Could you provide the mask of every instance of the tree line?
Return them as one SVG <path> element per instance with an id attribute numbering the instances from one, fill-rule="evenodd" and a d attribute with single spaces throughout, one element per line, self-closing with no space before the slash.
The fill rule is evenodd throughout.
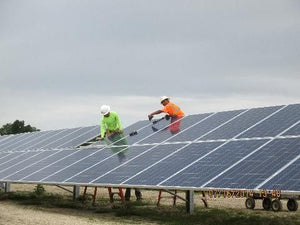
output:
<path id="1" fill-rule="evenodd" d="M 35 127 L 34 127 L 30 125 L 25 125 L 25 121 L 23 120 L 16 120 L 12 123 L 8 123 L 4 125 L 0 128 L 0 135 L 18 134 L 19 133 L 29 132 L 40 131 L 40 130 Z"/>

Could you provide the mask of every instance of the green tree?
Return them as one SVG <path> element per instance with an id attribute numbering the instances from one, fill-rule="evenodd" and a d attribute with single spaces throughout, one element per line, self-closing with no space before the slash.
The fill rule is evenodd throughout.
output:
<path id="1" fill-rule="evenodd" d="M 25 125 L 25 122 L 22 120 L 16 120 L 12 123 L 8 123 L 4 125 L 0 128 L 0 135 L 16 134 L 20 133 L 29 132 L 39 131 L 40 130 L 35 127 L 30 126 L 32 125 Z"/>

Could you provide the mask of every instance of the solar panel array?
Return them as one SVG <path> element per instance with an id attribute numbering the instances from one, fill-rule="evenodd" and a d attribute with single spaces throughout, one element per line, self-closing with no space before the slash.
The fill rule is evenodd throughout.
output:
<path id="1" fill-rule="evenodd" d="M 269 190 L 280 189 L 287 192 L 300 192 L 300 104 L 288 105 L 210 113 L 187 116 L 177 121 L 165 119 L 153 124 L 148 121 L 139 121 L 124 130 L 126 142 L 122 145 L 105 142 L 96 142 L 88 148 L 74 149 L 57 149 L 45 151 L 29 151 L 17 152 L 27 146 L 12 145 L 17 151 L 8 151 L 7 144 L 3 151 L 1 143 L 7 139 L 0 139 L 0 181 L 37 183 L 74 184 L 105 186 L 122 186 L 160 188 L 193 189 L 197 190 L 226 188 L 235 189 L 265 189 Z M 129 136 L 133 130 L 137 130 L 137 135 Z M 46 133 L 42 136 L 51 135 Z"/>
<path id="2" fill-rule="evenodd" d="M 0 136 L 0 152 L 10 152 L 32 150 L 44 149 L 63 148 L 69 148 L 76 147 L 98 136 L 100 128 L 99 126 L 90 126 L 88 127 L 81 127 L 69 129 L 65 129 L 45 131 L 37 132 L 25 133 L 13 135 Z"/>

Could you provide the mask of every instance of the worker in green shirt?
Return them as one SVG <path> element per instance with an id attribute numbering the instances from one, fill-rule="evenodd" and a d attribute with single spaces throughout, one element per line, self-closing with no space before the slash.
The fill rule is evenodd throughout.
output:
<path id="1" fill-rule="evenodd" d="M 105 105 L 104 104 L 101 108 L 101 113 L 103 116 L 101 120 L 101 129 L 100 134 L 101 132 L 100 140 L 104 140 L 105 136 L 111 143 L 108 142 L 113 153 L 117 153 L 120 163 L 124 161 L 126 157 L 125 156 L 126 151 L 127 153 L 128 147 L 124 147 L 129 144 L 128 143 L 126 138 L 123 133 L 122 129 L 122 125 L 119 117 L 117 113 L 113 111 L 111 111 L 109 106 Z"/>
<path id="2" fill-rule="evenodd" d="M 106 105 L 102 105 L 101 108 L 101 113 L 103 116 L 101 120 L 101 133 L 100 140 L 104 140 L 105 136 L 113 143 L 111 147 L 111 149 L 113 153 L 117 153 L 120 163 L 124 161 L 126 157 L 124 153 L 128 150 L 128 143 L 126 138 L 124 134 L 123 133 L 121 121 L 118 114 L 115 112 L 110 110 L 110 106 Z M 125 196 L 125 200 L 128 201 L 130 200 L 131 190 L 130 188 L 126 188 Z M 137 200 L 141 200 L 142 199 L 142 195 L 139 189 L 135 189 L 135 193 Z"/>
<path id="3" fill-rule="evenodd" d="M 110 106 L 106 105 L 102 105 L 101 108 L 101 113 L 103 116 L 101 120 L 101 134 L 100 139 L 103 140 L 105 136 L 109 137 L 115 133 L 122 133 L 122 125 L 119 116 L 116 112 L 110 110 Z"/>

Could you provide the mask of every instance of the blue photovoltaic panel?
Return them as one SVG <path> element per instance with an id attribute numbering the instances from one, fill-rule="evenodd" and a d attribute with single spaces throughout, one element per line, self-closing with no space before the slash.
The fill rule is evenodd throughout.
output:
<path id="1" fill-rule="evenodd" d="M 0 158 L 0 165 L 4 164 L 5 163 L 6 163 L 12 159 L 16 157 L 18 157 L 22 154 L 24 154 L 24 152 L 20 153 L 5 153 L 6 155 Z M 3 152 L 2 154 L 4 154 Z"/>
<path id="2" fill-rule="evenodd" d="M 75 151 L 81 151 L 79 150 L 61 150 L 59 151 L 55 150 L 52 155 L 50 153 L 50 157 L 46 157 L 42 160 L 35 164 L 23 170 L 18 173 L 13 175 L 14 177 L 19 176 L 21 175 L 19 174 L 26 175 L 19 179 L 22 181 L 38 181 L 47 176 L 52 172 L 50 168 L 50 165 L 66 157 L 67 157 Z M 53 166 L 52 170 L 56 171 L 58 168 L 53 165 Z M 11 180 L 11 176 L 7 176 L 6 180 Z M 41 165 L 42 165 L 42 169 L 39 169 Z"/>
<path id="3" fill-rule="evenodd" d="M 123 129 L 125 135 L 129 135 L 132 131 L 136 131 L 141 130 L 146 127 L 149 126 L 150 122 L 147 120 L 141 120 L 143 121 L 139 121 L 125 128 L 124 127 L 124 131 Z"/>
<path id="4" fill-rule="evenodd" d="M 108 167 L 112 166 L 111 162 L 117 161 L 118 165 L 124 160 L 133 155 L 136 151 L 132 150 L 129 151 L 125 148 L 120 149 L 119 155 L 115 148 L 103 148 L 98 150 L 92 149 L 88 149 L 80 150 L 71 156 L 65 158 L 63 162 L 69 162 L 67 164 L 60 162 L 55 163 L 45 169 L 33 174 L 33 175 L 26 178 L 25 180 L 32 181 L 38 181 L 43 179 L 49 177 L 43 181 L 58 181 L 62 182 L 67 179 L 93 166 L 96 166 L 91 168 L 88 173 L 83 173 L 79 176 L 87 177 L 85 176 L 93 176 L 89 173 L 95 173 L 101 175 L 102 171 L 97 167 L 97 164 L 104 160 L 105 160 L 104 165 L 107 160 L 106 159 L 111 159 L 108 164 Z M 85 153 L 87 154 L 84 157 L 81 155 Z M 47 174 L 47 176 L 44 175 Z"/>
<path id="5" fill-rule="evenodd" d="M 245 156 L 266 142 L 266 140 L 254 140 L 250 141 L 232 141 L 227 143 L 210 154 L 205 157 L 201 159 L 173 177 L 166 181 L 161 184 L 163 186 L 176 186 L 197 187 L 201 187 L 204 183 L 208 181 Z"/>
<path id="6" fill-rule="evenodd" d="M 151 135 L 151 136 L 155 134 L 157 131 L 166 129 L 170 124 L 170 120 L 162 119 L 164 120 L 162 120 L 158 122 L 154 125 L 150 121 L 146 121 L 149 123 L 149 126 L 144 127 L 144 128 L 139 131 L 138 131 L 137 135 L 131 136 L 128 139 L 128 144 L 131 145 L 135 143 L 139 143 L 149 136 Z"/>
<path id="7" fill-rule="evenodd" d="M 295 191 L 299 191 L 300 189 L 300 172 L 299 174 L 300 168 L 300 159 L 299 159 L 293 163 L 276 176 L 271 179 L 270 181 L 263 185 L 260 189 L 275 190 Z"/>
<path id="8" fill-rule="evenodd" d="M 14 144 L 23 140 L 31 136 L 34 132 L 32 133 L 25 133 L 14 135 L 10 135 L 9 138 L 8 138 L 4 140 L 0 143 L 0 151 L 4 151 L 2 149 Z"/>
<path id="9" fill-rule="evenodd" d="M 6 157 L 7 160 L 4 162 L 0 164 L 0 171 L 7 168 L 8 167 L 9 167 L 21 161 L 22 160 L 27 159 L 27 158 L 32 156 L 38 153 L 34 152 L 23 152 L 20 154 L 21 153 L 17 154 L 13 154 L 13 152 L 10 157 Z"/>
<path id="10" fill-rule="evenodd" d="M 15 157 L 19 156 L 21 154 L 17 153 L 1 153 L 0 162 L 0 166 L 3 162 L 4 163 Z"/>
<path id="11" fill-rule="evenodd" d="M 128 136 L 126 139 L 126 144 L 131 145 L 137 143 L 141 143 L 145 139 L 156 134 L 156 133 L 160 131 L 169 132 L 168 128 L 169 128 L 171 120 L 162 119 L 162 120 L 156 119 L 159 120 L 157 123 L 153 124 L 154 119 L 152 122 L 148 121 L 141 121 L 134 125 L 124 129 L 124 134 Z M 96 142 L 95 145 L 99 145 L 108 144 L 101 141 L 100 142 Z M 132 136 L 128 135 L 133 131 L 137 131 L 137 134 Z"/>
<path id="12" fill-rule="evenodd" d="M 1 149 L 4 151 L 10 150 L 11 151 L 18 151 L 26 150 L 30 149 L 30 146 L 37 142 L 41 141 L 44 137 L 45 139 L 47 135 L 51 135 L 56 131 L 46 131 L 42 132 L 34 132 L 30 134 L 27 134 L 28 137 L 30 137 L 23 140 L 24 141 L 15 142 L 14 144 L 10 145 L 5 148 L 2 147 Z"/>
<path id="13" fill-rule="evenodd" d="M 172 155 L 170 155 L 165 159 L 157 163 L 153 166 L 136 176 L 135 176 L 124 183 L 124 184 L 137 185 L 156 185 L 190 164 L 199 158 L 203 156 L 223 143 L 224 142 L 205 142 L 201 143 L 195 143 L 188 145 L 181 150 Z M 131 177 L 135 174 L 131 173 Z M 121 170 L 124 168 L 122 167 L 119 169 Z M 124 179 L 121 181 L 124 182 Z"/>
<path id="14" fill-rule="evenodd" d="M 44 170 L 41 171 L 26 179 L 31 179 L 38 180 L 45 179 L 44 181 L 64 182 L 67 179 L 83 171 L 109 157 L 113 157 L 115 158 L 119 156 L 113 156 L 114 152 L 109 148 L 102 148 L 98 149 L 88 149 L 80 150 L 74 154 L 66 158 L 62 161 L 59 161 L 50 166 L 44 171 L 48 172 L 48 176 L 43 176 Z M 97 172 L 100 173 L 100 171 Z"/>
<path id="15" fill-rule="evenodd" d="M 84 127 L 68 129 L 60 130 L 43 131 L 39 132 L 25 133 L 16 135 L 12 135 L 8 138 L 0 142 L 0 152 L 9 151 L 21 151 L 41 149 L 66 148 L 76 147 L 81 145 L 90 140 L 98 136 L 100 128 L 99 126 L 92 126 L 88 127 Z"/>
<path id="16" fill-rule="evenodd" d="M 0 134 L 0 145 L 1 143 L 4 139 L 5 139 L 9 137 L 8 135 L 2 136 Z"/>
<path id="17" fill-rule="evenodd" d="M 4 153 L 0 152 L 0 162 L 1 164 L 1 159 L 2 159 L 9 155 L 11 153 Z"/>
<path id="18" fill-rule="evenodd" d="M 71 129 L 63 129 L 55 131 L 52 135 L 48 137 L 48 136 L 44 138 L 38 142 L 33 143 L 30 147 L 31 150 L 40 149 L 42 149 L 49 144 L 54 142 L 59 139 L 78 129 L 79 128 L 75 128 Z"/>
<path id="19" fill-rule="evenodd" d="M 123 129 L 124 133 L 125 136 L 129 136 L 127 139 L 128 144 L 132 144 L 136 142 L 143 137 L 145 136 L 140 134 L 143 133 L 143 130 L 147 130 L 147 126 L 148 127 L 151 125 L 149 121 L 143 120 L 144 121 L 139 121 Z M 98 141 L 90 145 L 92 146 L 99 145 L 103 145 L 103 143 L 102 141 Z M 132 131 L 137 131 L 138 134 L 133 136 L 130 136 L 130 133 L 134 132 Z"/>
<path id="20" fill-rule="evenodd" d="M 119 168 L 115 168 L 119 163 L 114 166 L 112 165 L 113 163 L 106 162 L 107 166 L 102 165 L 101 169 L 99 171 L 107 170 L 109 173 L 101 177 L 98 176 L 102 175 L 97 174 L 93 179 L 89 180 L 89 182 L 96 183 L 103 183 L 118 184 L 124 181 L 138 172 L 141 171 L 166 156 L 174 152 L 180 148 L 184 146 L 184 144 L 171 144 L 169 145 L 162 145 L 155 147 L 150 148 L 143 152 L 144 146 L 132 147 L 132 151 L 136 151 L 137 152 L 133 155 L 137 155 L 137 157 L 129 161 L 130 158 L 128 156 L 128 161 L 123 163 Z M 109 171 L 112 170 L 113 168 L 113 171 Z M 99 177 L 98 179 L 95 178 Z M 128 150 L 131 151 L 131 149 Z M 109 170 L 106 169 L 109 168 Z"/>
<path id="21" fill-rule="evenodd" d="M 7 138 L 2 138 L 4 139 L 0 140 L 0 150 L 2 145 L 3 147 L 6 143 L 11 142 L 8 140 L 14 137 L 15 139 L 17 135 L 6 135 L 5 137 Z M 23 135 L 25 134 L 20 134 Z M 0 136 L 3 137 L 5 136 Z"/>
<path id="22" fill-rule="evenodd" d="M 72 138 L 68 141 L 61 145 L 59 145 L 59 149 L 60 148 L 74 147 L 79 146 L 84 143 L 98 136 L 99 136 L 99 126 L 93 126 L 95 127 L 90 127 L 90 129 L 86 131 L 84 131 L 79 135 Z"/>
<path id="23" fill-rule="evenodd" d="M 251 109 L 241 115 L 213 132 L 209 134 L 204 136 L 201 140 L 210 140 L 225 139 L 229 139 L 234 137 L 265 118 L 276 111 L 283 106 L 277 106 L 275 107 L 257 108 Z"/>
<path id="24" fill-rule="evenodd" d="M 68 145 L 65 143 L 69 143 L 71 139 L 72 140 L 81 136 L 87 132 L 88 132 L 95 129 L 101 129 L 97 126 L 90 126 L 92 127 L 87 127 L 75 128 L 75 130 L 67 135 L 60 138 L 55 141 L 45 145 L 43 148 L 48 148 L 46 149 L 55 148 L 60 148 L 63 146 Z M 91 135 L 91 139 L 96 137 L 98 135 Z M 72 144 L 71 144 L 68 146 L 65 147 L 75 147 L 77 146 L 72 146 Z"/>
<path id="25" fill-rule="evenodd" d="M 277 135 L 285 130 L 300 120 L 300 104 L 295 104 L 297 105 L 289 105 L 268 119 L 259 124 L 248 131 L 239 136 L 238 138 L 242 138 L 263 137 L 273 137 Z"/>
<path id="26" fill-rule="evenodd" d="M 252 189 L 261 183 L 286 164 L 291 161 L 294 157 L 298 155 L 300 150 L 300 139 L 292 138 L 288 138 L 284 139 L 278 139 L 274 140 L 246 159 L 241 162 L 231 169 L 210 183 L 206 185 L 207 187 L 230 188 L 245 188 Z"/>
<path id="27" fill-rule="evenodd" d="M 232 111 L 220 112 L 215 114 L 207 118 L 201 122 L 185 131 L 171 138 L 168 142 L 193 141 L 192 140 L 198 139 L 202 136 L 203 136 L 226 123 L 229 120 L 233 118 L 243 112 L 242 110 L 234 110 L 236 111 Z"/>
<path id="28" fill-rule="evenodd" d="M 294 136 L 299 135 L 300 135 L 300 123 L 298 124 L 287 131 L 283 134 L 283 136 L 288 135 L 296 135 Z"/>
<path id="29" fill-rule="evenodd" d="M 67 182 L 71 182 L 71 183 L 75 181 L 86 183 L 90 182 L 94 179 L 119 166 L 131 159 L 143 153 L 148 149 L 151 147 L 149 146 L 131 146 L 128 148 L 126 147 L 122 149 L 123 148 L 117 149 L 105 149 L 106 152 L 110 151 L 110 155 L 111 157 L 102 158 L 98 159 L 98 163 L 96 163 L 90 164 L 89 168 L 83 172 L 75 176 L 70 179 L 69 177 L 66 181 Z M 87 161 L 83 162 L 79 162 L 76 166 L 77 167 L 83 167 L 86 162 Z M 47 181 L 51 181 L 51 177 L 46 180 Z M 72 176 L 75 175 L 74 172 Z"/>
<path id="30" fill-rule="evenodd" d="M 151 128 L 152 129 L 154 134 L 143 140 L 138 143 L 159 143 L 166 140 L 171 137 L 177 135 L 179 132 L 184 130 L 188 128 L 206 118 L 211 114 L 201 114 L 199 115 L 193 115 L 181 118 L 177 120 L 171 119 L 169 119 L 169 124 L 163 129 L 159 130 L 156 128 L 156 124 L 153 124 Z"/>
<path id="31" fill-rule="evenodd" d="M 47 176 L 53 173 L 61 168 L 68 166 L 71 162 L 76 161 L 83 158 L 87 155 L 92 153 L 92 151 L 90 150 L 51 150 L 50 153 L 52 152 L 53 153 L 49 155 L 41 160 L 39 160 L 27 166 L 20 170 L 19 169 L 17 173 L 12 174 L 5 179 L 10 180 L 20 180 L 25 177 L 35 173 L 35 175 L 39 173 L 41 177 L 44 177 L 40 174 L 45 174 L 46 171 L 48 171 L 48 175 Z M 51 167 L 52 165 L 52 169 L 50 169 Z"/>
<path id="32" fill-rule="evenodd" d="M 140 121 L 124 129 L 124 141 L 122 146 L 111 146 L 108 140 L 95 143 L 96 146 L 79 149 L 69 149 L 67 148 L 79 146 L 99 135 L 100 127 L 95 126 L 54 131 L 37 132 L 28 134 L 12 135 L 5 139 L 0 136 L 0 181 L 37 182 L 64 184 L 92 184 L 102 186 L 109 184 L 115 186 L 125 185 L 168 188 L 168 187 L 195 188 L 200 190 L 204 188 L 216 188 L 253 189 L 258 187 L 262 189 L 278 189 L 292 191 L 299 191 L 299 160 L 294 157 L 299 157 L 300 146 L 298 137 L 300 129 L 299 123 L 300 117 L 300 104 L 295 105 L 279 106 L 193 115 L 184 117 L 180 123 L 173 123 L 169 120 L 164 119 L 154 124 L 149 121 Z M 129 136 L 131 132 L 137 130 L 137 135 Z M 278 135 L 285 131 L 282 137 L 270 138 Z M 40 149 L 53 149 L 50 151 L 41 151 Z M 26 152 L 33 149 L 38 150 Z"/>
<path id="33" fill-rule="evenodd" d="M 31 152 L 33 153 L 31 156 L 31 154 L 27 157 L 22 157 L 22 159 L 19 159 L 18 162 L 13 164 L 9 166 L 5 165 L 7 166 L 3 168 L 0 166 L 0 179 L 18 171 L 44 158 L 54 153 L 52 152 L 54 151 L 41 151 L 37 152 Z"/>

